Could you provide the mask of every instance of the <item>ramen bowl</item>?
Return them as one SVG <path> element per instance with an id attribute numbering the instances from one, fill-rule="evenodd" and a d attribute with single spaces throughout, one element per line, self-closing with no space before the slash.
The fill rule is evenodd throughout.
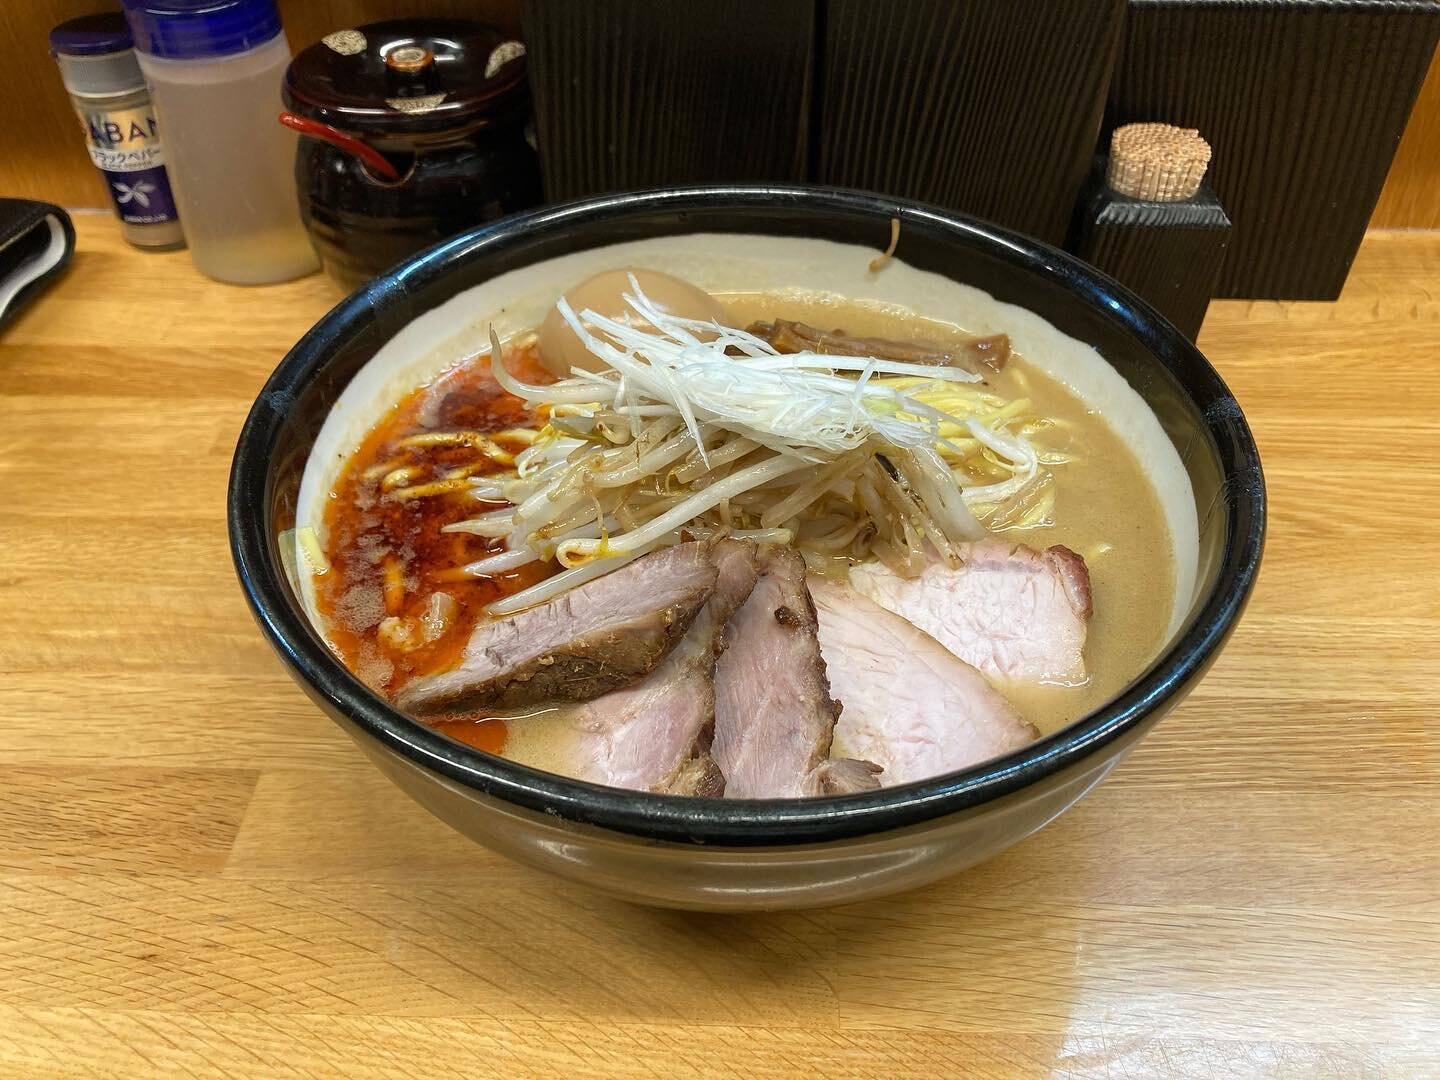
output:
<path id="1" fill-rule="evenodd" d="M 1195 347 L 1144 302 L 1099 272 L 1042 243 L 957 214 L 874 195 L 825 189 L 726 186 L 617 194 L 511 217 L 431 248 L 370 282 L 332 310 L 290 351 L 263 388 L 240 435 L 232 469 L 227 516 L 239 580 L 262 631 L 296 681 L 390 779 L 440 819 L 479 843 L 523 863 L 625 899 L 662 906 L 727 911 L 824 906 L 915 888 L 986 859 L 1051 821 L 1103 778 L 1200 679 L 1234 628 L 1256 577 L 1264 535 L 1265 493 L 1257 450 L 1234 395 Z M 926 289 L 963 287 L 1042 335 L 1103 358 L 1103 376 L 1133 399 L 1157 452 L 1157 480 L 1185 555 L 1174 598 L 1171 634 L 1150 665 L 1106 705 L 1022 749 L 964 771 L 872 792 L 791 800 L 729 800 L 637 793 L 568 779 L 460 744 L 398 711 L 345 668 L 316 629 L 282 539 L 295 525 L 311 460 L 339 457 L 365 415 L 350 416 L 358 399 L 375 399 L 392 381 L 418 377 L 408 358 L 445 355 L 484 332 L 486 319 L 530 317 L 555 295 L 538 284 L 575 278 L 579 268 L 632 264 L 637 254 L 660 253 L 675 271 L 702 266 L 714 274 L 757 272 L 744 264 L 745 240 L 790 259 L 788 273 L 824 275 L 826 245 L 883 244 L 899 219 L 899 257 Z"/>

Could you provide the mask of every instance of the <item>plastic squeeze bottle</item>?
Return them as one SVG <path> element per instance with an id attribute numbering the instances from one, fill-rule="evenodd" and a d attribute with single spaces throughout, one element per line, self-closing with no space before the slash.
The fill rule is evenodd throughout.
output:
<path id="1" fill-rule="evenodd" d="M 255 285 L 294 278 L 318 269 L 318 261 L 301 221 L 293 176 L 296 137 L 275 122 L 281 107 L 280 86 L 291 55 L 273 0 L 124 0 L 137 54 L 166 143 L 167 170 L 192 259 L 199 270 L 218 281 Z"/>

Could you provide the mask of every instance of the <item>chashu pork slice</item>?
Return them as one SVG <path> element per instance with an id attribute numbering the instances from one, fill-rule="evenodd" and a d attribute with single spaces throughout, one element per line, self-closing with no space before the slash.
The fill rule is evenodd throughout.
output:
<path id="1" fill-rule="evenodd" d="M 834 696 L 843 704 L 835 735 L 837 747 L 881 766 L 880 783 L 889 787 L 958 771 L 1029 744 L 1039 733 L 974 667 L 953 655 L 930 635 L 850 589 L 822 579 L 811 578 L 810 589 L 818 614 L 819 640 Z"/>
<path id="2" fill-rule="evenodd" d="M 724 792 L 724 778 L 710 753 L 715 720 L 714 673 L 727 621 L 750 595 L 758 576 L 756 545 L 751 542 L 725 540 L 717 544 L 711 556 L 719 572 L 715 589 L 682 639 L 651 674 L 639 682 L 586 703 L 566 708 L 566 720 L 575 737 L 568 756 L 576 778 L 616 787 L 679 794 L 717 796 Z"/>
<path id="3" fill-rule="evenodd" d="M 655 552 L 516 615 L 478 623 L 457 668 L 417 679 L 404 686 L 395 697 L 397 706 L 418 715 L 483 708 L 517 708 L 546 702 L 588 700 L 641 679 L 653 670 L 685 633 L 715 587 L 717 571 L 705 543 L 686 543 Z"/>
<path id="4" fill-rule="evenodd" d="M 726 631 L 726 647 L 715 668 L 716 716 L 713 755 L 725 777 L 727 798 L 788 798 L 872 789 L 879 786 L 871 763 L 828 761 L 839 707 L 831 697 L 817 634 L 816 613 L 806 586 L 805 560 L 791 548 L 763 548 L 761 574 L 747 601 L 732 617 Z"/>
<path id="5" fill-rule="evenodd" d="M 1042 551 L 993 537 L 959 548 L 964 564 L 955 570 L 939 562 L 928 565 L 917 577 L 903 578 L 879 563 L 864 563 L 851 568 L 850 585 L 877 604 L 905 618 L 957 656 L 988 675 L 1027 680 L 1082 681 L 1086 674 L 1083 652 L 1092 608 L 1089 575 L 1081 556 L 1059 545 Z"/>

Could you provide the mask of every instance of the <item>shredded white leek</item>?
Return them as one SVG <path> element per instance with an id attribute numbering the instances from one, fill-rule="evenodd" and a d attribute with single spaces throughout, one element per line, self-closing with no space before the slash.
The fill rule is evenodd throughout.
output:
<path id="1" fill-rule="evenodd" d="M 802 352 L 782 355 L 765 340 L 732 327 L 674 317 L 649 300 L 633 277 L 624 299 L 640 321 L 633 325 L 558 301 L 559 313 L 602 369 L 580 371 L 550 386 L 526 384 L 503 368 L 499 339 L 492 333 L 491 368 L 501 385 L 532 408 L 547 408 L 550 422 L 514 456 L 513 472 L 470 480 L 477 501 L 509 504 L 447 527 L 505 541 L 505 550 L 455 570 L 466 577 L 505 573 L 535 561 L 556 559 L 565 570 L 490 607 L 495 615 L 522 609 L 685 537 L 732 535 L 795 544 L 812 559 L 879 556 L 905 572 L 927 557 L 927 547 L 953 561 L 957 545 L 986 533 L 978 517 L 1048 514 L 1049 476 L 1028 436 L 1036 422 L 1029 400 L 1006 401 L 978 385 L 983 377 L 961 368 Z"/>

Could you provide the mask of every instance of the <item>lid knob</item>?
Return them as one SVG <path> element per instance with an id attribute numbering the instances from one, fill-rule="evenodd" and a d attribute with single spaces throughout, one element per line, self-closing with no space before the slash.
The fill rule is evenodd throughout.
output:
<path id="1" fill-rule="evenodd" d="M 385 54 L 385 63 L 390 70 L 401 73 L 415 73 L 423 70 L 434 62 L 434 53 L 428 48 L 417 44 L 401 46 L 390 50 Z"/>
<path id="2" fill-rule="evenodd" d="M 361 138 L 411 139 L 424 135 L 470 131 L 478 125 L 520 122 L 529 103 L 523 47 L 493 28 L 463 19 L 404 19 L 363 25 L 332 35 L 303 50 L 291 61 L 282 90 L 282 101 L 289 112 Z M 220 0 L 184 0 L 193 3 L 214 3 Z M 499 71 L 486 73 L 499 60 Z"/>

